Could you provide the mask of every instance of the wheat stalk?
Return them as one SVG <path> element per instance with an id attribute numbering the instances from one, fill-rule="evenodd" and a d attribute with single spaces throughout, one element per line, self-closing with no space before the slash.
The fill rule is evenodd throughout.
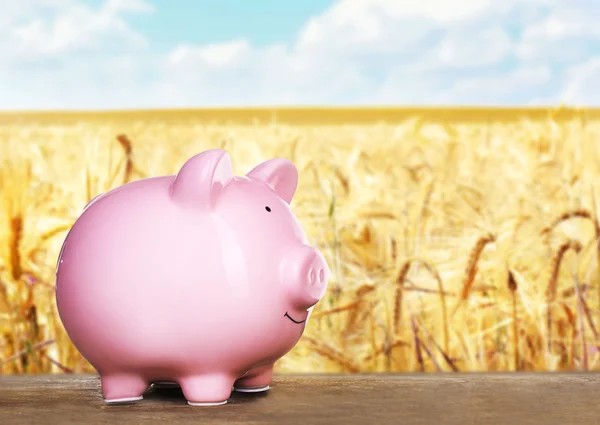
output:
<path id="1" fill-rule="evenodd" d="M 588 363 L 587 342 L 585 336 L 585 325 L 584 327 L 585 314 L 583 310 L 583 306 L 582 301 L 583 296 L 580 291 L 580 283 L 577 275 L 573 273 L 574 286 L 577 292 L 577 300 L 579 333 L 579 337 L 582 353 L 581 360 L 582 358 L 582 366 L 583 370 L 588 370 Z"/>
<path id="2" fill-rule="evenodd" d="M 459 301 L 458 301 L 454 310 L 451 315 L 452 318 L 461 306 L 468 298 L 476 276 L 478 262 L 483 251 L 488 244 L 495 242 L 495 237 L 490 234 L 485 236 L 480 237 L 477 241 L 469 256 L 464 278 L 463 280 L 462 289 Z"/>
<path id="3" fill-rule="evenodd" d="M 518 330 L 519 332 L 519 326 L 517 312 L 517 294 L 518 286 L 513 273 L 509 268 L 508 273 L 508 277 L 507 286 L 511 294 L 512 302 L 512 319 L 513 327 L 512 331 L 513 341 L 512 340 L 513 346 L 514 370 L 517 371 L 520 369 L 519 337 Z"/>
<path id="4" fill-rule="evenodd" d="M 376 357 L 394 348 L 399 347 L 407 347 L 411 345 L 406 342 L 398 339 L 388 345 L 387 341 L 379 348 L 374 352 L 369 354 L 365 357 L 363 359 L 364 362 L 371 361 Z"/>
<path id="5" fill-rule="evenodd" d="M 552 272 L 547 287 L 546 295 L 547 297 L 547 329 L 548 337 L 547 348 L 549 354 L 551 352 L 552 342 L 552 304 L 556 298 L 560 268 L 562 262 L 565 254 L 568 250 L 572 250 L 578 253 L 582 250 L 582 245 L 578 241 L 570 240 L 561 244 L 552 262 Z"/>
<path id="6" fill-rule="evenodd" d="M 423 373 L 425 370 L 420 339 L 418 335 L 418 328 L 416 324 L 414 316 L 411 315 L 411 329 L 413 334 L 413 338 L 415 350 L 415 354 L 419 365 L 419 370 Z"/>
<path id="7" fill-rule="evenodd" d="M 399 332 L 402 315 L 403 294 L 405 281 L 411 265 L 412 260 L 408 260 L 403 264 L 398 273 L 396 280 L 396 293 L 395 298 L 394 321 L 394 334 L 397 334 Z"/>
<path id="8" fill-rule="evenodd" d="M 456 365 L 454 361 L 453 361 L 445 350 L 441 347 L 439 345 L 435 340 L 431 334 L 424 328 L 420 328 L 420 331 L 424 332 L 426 335 L 428 339 L 437 349 L 443 357 L 445 361 L 451 369 L 455 372 L 459 372 L 460 370 Z"/>
<path id="9" fill-rule="evenodd" d="M 552 224 L 543 229 L 540 233 L 543 235 L 548 233 L 555 229 L 560 224 L 573 218 L 582 218 L 590 220 L 594 223 L 594 220 L 591 212 L 585 209 L 576 209 L 578 210 L 567 211 L 562 214 L 552 222 Z M 598 231 L 598 227 L 595 223 L 596 230 L 596 234 Z"/>
<path id="10" fill-rule="evenodd" d="M 3 366 L 24 356 L 30 351 L 26 349 L 18 352 L 4 359 L 0 359 L 0 366 Z M 48 340 L 37 343 L 32 346 L 33 349 L 37 350 L 47 346 L 55 343 L 57 341 L 53 339 L 52 340 Z"/>
<path id="11" fill-rule="evenodd" d="M 131 141 L 125 134 L 119 134 L 116 138 L 123 149 L 125 156 L 125 166 L 123 180 L 123 184 L 127 183 L 131 181 L 132 174 L 134 170 L 133 153 L 133 146 Z"/>
<path id="12" fill-rule="evenodd" d="M 350 184 L 348 179 L 341 171 L 338 167 L 335 167 L 334 170 L 335 175 L 340 183 L 343 189 L 344 195 L 348 195 L 350 190 Z"/>
<path id="13" fill-rule="evenodd" d="M 417 263 L 423 265 L 426 269 L 434 278 L 438 285 L 438 289 L 437 293 L 439 294 L 443 321 L 444 337 L 444 350 L 448 352 L 449 344 L 449 334 L 446 299 L 446 291 L 445 293 L 443 282 L 436 268 L 429 261 L 416 257 L 407 260 L 400 269 L 396 279 L 396 288 L 394 319 L 394 334 L 398 333 L 400 329 L 400 325 L 402 314 L 402 309 L 403 293 L 406 289 L 405 284 L 409 270 L 412 264 Z"/>
<path id="14" fill-rule="evenodd" d="M 347 305 L 339 307 L 329 310 L 313 313 L 310 318 L 319 318 L 346 311 L 350 310 L 354 310 L 360 305 L 360 301 L 356 301 Z"/>
<path id="15" fill-rule="evenodd" d="M 10 223 L 9 252 L 9 262 L 11 274 L 14 281 L 20 280 L 22 273 L 21 252 L 21 243 L 23 235 L 23 216 L 19 213 L 11 218 Z"/>
<path id="16" fill-rule="evenodd" d="M 591 191 L 592 193 L 593 219 L 594 224 L 595 228 L 595 235 L 594 235 L 596 243 L 596 258 L 597 280 L 598 280 L 597 287 L 597 302 L 599 314 L 600 314 L 600 218 L 598 212 L 597 202 L 595 192 L 593 187 Z"/>
<path id="17" fill-rule="evenodd" d="M 429 206 L 435 186 L 436 182 L 435 178 L 433 178 L 428 186 L 424 201 L 421 205 L 421 208 L 419 214 L 418 223 L 419 223 L 418 227 L 419 233 L 422 233 L 424 229 L 426 224 L 426 220 L 429 214 Z"/>
<path id="18" fill-rule="evenodd" d="M 359 372 L 360 368 L 356 365 L 342 353 L 326 344 L 318 342 L 312 338 L 305 336 L 303 339 L 309 343 L 318 354 L 336 363 L 342 367 L 345 371 L 355 373 Z"/>

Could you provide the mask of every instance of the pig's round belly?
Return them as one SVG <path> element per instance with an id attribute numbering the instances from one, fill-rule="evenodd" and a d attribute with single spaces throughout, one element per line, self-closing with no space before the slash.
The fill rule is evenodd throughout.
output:
<path id="1" fill-rule="evenodd" d="M 123 370 L 146 370 L 151 373 L 171 375 L 198 368 L 210 370 L 225 365 L 230 369 L 242 371 L 259 357 L 243 359 L 234 348 L 247 337 L 235 314 L 247 302 L 237 289 L 223 282 L 223 264 L 218 235 L 209 218 L 179 211 L 165 199 L 166 193 L 160 191 L 153 195 L 136 198 L 136 192 L 128 194 L 127 200 L 117 194 L 98 201 L 84 213 L 73 227 L 64 246 L 57 273 L 57 301 L 61 319 L 75 346 L 99 372 Z"/>

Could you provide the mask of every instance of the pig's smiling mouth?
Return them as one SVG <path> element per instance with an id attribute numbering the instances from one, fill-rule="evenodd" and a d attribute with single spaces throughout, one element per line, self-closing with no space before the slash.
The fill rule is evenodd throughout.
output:
<path id="1" fill-rule="evenodd" d="M 306 319 L 301 321 L 297 321 L 295 320 L 286 312 L 284 316 L 285 317 L 289 318 L 291 321 L 297 324 L 300 324 L 306 321 Z"/>

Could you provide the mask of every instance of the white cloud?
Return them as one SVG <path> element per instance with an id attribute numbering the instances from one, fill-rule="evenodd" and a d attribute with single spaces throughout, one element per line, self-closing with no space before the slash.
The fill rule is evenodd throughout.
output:
<path id="1" fill-rule="evenodd" d="M 299 35 L 296 50 L 310 54 L 323 53 L 320 57 L 333 54 L 337 57 L 371 57 L 375 55 L 384 55 L 426 53 L 422 47 L 432 48 L 428 39 L 437 32 L 444 32 L 450 37 L 462 37 L 461 42 L 470 44 L 469 36 L 481 30 L 486 31 L 485 26 L 490 20 L 505 16 L 514 0 L 499 2 L 492 0 L 466 0 L 459 2 L 447 0 L 340 0 L 322 14 L 309 20 Z M 447 49 L 454 41 L 450 41 L 443 47 Z M 481 24 L 474 27 L 472 23 Z"/>
<path id="2" fill-rule="evenodd" d="M 489 0 L 470 0 L 458 3 L 430 0 L 409 1 L 381 0 L 342 0 L 320 15 L 309 20 L 293 45 L 267 49 L 254 48 L 246 42 L 225 43 L 211 46 L 184 46 L 175 50 L 172 57 L 189 59 L 171 63 L 169 92 L 171 99 L 185 96 L 186 106 L 194 103 L 233 104 L 249 99 L 256 104 L 357 104 L 361 103 L 412 104 L 433 102 L 437 99 L 446 99 L 451 103 L 457 100 L 439 95 L 444 89 L 444 72 L 494 66 L 510 55 L 513 42 L 505 29 L 494 22 L 511 11 L 510 2 L 500 3 Z M 208 50 L 214 56 L 226 56 L 228 64 L 237 63 L 237 68 L 228 67 L 228 72 L 215 74 L 219 66 L 210 66 L 205 57 Z M 452 90 L 452 83 L 445 82 L 445 90 Z"/>
<path id="3" fill-rule="evenodd" d="M 196 48 L 185 45 L 178 46 L 169 56 L 169 64 L 173 66 L 184 66 L 207 67 L 217 70 L 226 68 L 230 68 L 243 65 L 245 60 L 253 53 L 251 46 L 247 41 L 242 39 L 230 42 L 211 45 Z"/>
<path id="4" fill-rule="evenodd" d="M 155 51 L 146 39 L 128 24 L 127 15 L 154 11 L 147 0 L 106 0 L 96 7 L 87 6 L 76 0 L 23 0 L 9 3 L 0 19 L 0 44 L 4 57 L 0 69 L 0 108 L 55 107 L 69 108 L 177 107 L 219 105 L 319 104 L 525 104 L 544 99 L 563 98 L 600 104 L 600 92 L 584 94 L 599 68 L 591 62 L 585 63 L 592 52 L 600 56 L 600 31 L 592 18 L 600 15 L 600 7 L 595 0 L 466 0 L 459 2 L 448 0 L 339 0 L 321 14 L 308 20 L 293 43 L 254 46 L 249 39 L 224 40 L 208 45 L 193 45 L 183 41 L 168 52 Z"/>
<path id="5" fill-rule="evenodd" d="M 109 0 L 92 7 L 77 0 L 24 0 L 17 2 L 8 2 L 2 7 L 0 31 L 0 49 L 2 56 L 0 63 L 0 109 L 93 108 L 120 107 L 125 105 L 140 106 L 151 100 L 144 87 L 137 82 L 141 72 L 154 61 L 145 38 L 130 27 L 126 21 L 127 13 L 139 13 L 151 11 L 151 5 L 141 0 Z M 144 99 L 138 104 L 135 99 Z"/>
<path id="6" fill-rule="evenodd" d="M 109 0 L 96 9 L 72 0 L 42 0 L 38 2 L 26 1 L 19 7 L 16 2 L 8 9 L 10 13 L 4 17 L 8 22 L 0 33 L 2 37 L 0 43 L 6 60 L 16 62 L 24 60 L 39 61 L 50 57 L 68 60 L 64 55 L 85 51 L 102 54 L 104 49 L 112 49 L 119 46 L 134 47 L 143 47 L 147 45 L 145 38 L 130 28 L 121 14 L 128 12 L 146 12 L 152 10 L 150 5 L 141 0 Z"/>
<path id="7" fill-rule="evenodd" d="M 502 2 L 487 0 L 469 0 L 461 2 L 434 0 L 340 0 L 321 15 L 311 18 L 300 32 L 294 44 L 269 51 L 252 47 L 249 43 L 236 42 L 240 53 L 233 58 L 231 44 L 210 45 L 213 55 L 220 48 L 230 64 L 238 64 L 223 75 L 215 76 L 213 72 L 218 66 L 209 67 L 206 61 L 197 61 L 194 67 L 182 62 L 176 72 L 177 78 L 165 78 L 186 83 L 182 86 L 173 81 L 170 86 L 171 98 L 176 100 L 178 92 L 185 93 L 187 106 L 197 103 L 236 104 L 252 98 L 252 103 L 353 104 L 365 103 L 392 104 L 479 104 L 518 104 L 558 94 L 548 92 L 563 71 L 555 64 L 580 59 L 581 41 L 592 39 L 594 25 L 585 24 L 586 31 L 576 29 L 577 18 L 596 8 L 593 3 L 582 0 L 510 0 Z M 201 57 L 206 47 L 185 46 L 189 56 Z M 559 42 L 570 43 L 568 52 L 556 47 Z M 182 78 L 189 71 L 194 77 Z M 548 41 L 550 34 L 555 40 Z"/>
<path id="8" fill-rule="evenodd" d="M 461 29 L 455 31 L 451 31 L 434 49 L 435 60 L 434 65 L 439 67 L 464 68 L 472 68 L 497 63 L 506 57 L 511 52 L 512 42 L 509 36 L 503 28 L 496 26 L 489 28 L 484 28 L 478 32 L 477 37 L 473 37 L 473 31 Z"/>
<path id="9" fill-rule="evenodd" d="M 562 92 L 561 99 L 564 102 L 580 106 L 592 103 L 598 104 L 600 97 L 600 55 L 580 64 L 572 67 L 566 72 L 565 85 Z"/>
<path id="10" fill-rule="evenodd" d="M 154 11 L 153 6 L 148 3 L 144 0 L 108 0 L 105 5 L 103 9 L 112 13 L 127 12 L 150 12 Z"/>
<path id="11" fill-rule="evenodd" d="M 565 2 L 556 7 L 543 18 L 530 23 L 524 28 L 521 40 L 516 47 L 517 54 L 523 61 L 546 61 L 551 60 L 567 62 L 586 58 L 590 48 L 597 48 L 597 44 L 600 40 L 600 28 L 595 17 L 600 15 L 600 7 L 590 4 L 584 8 L 585 3 L 580 0 L 570 4 Z"/>
<path id="12" fill-rule="evenodd" d="M 536 91 L 550 80 L 552 72 L 548 67 L 544 66 L 530 68 L 519 68 L 513 71 L 482 77 L 465 78 L 457 80 L 449 90 L 442 94 L 437 100 L 441 103 L 455 102 L 461 104 L 470 104 L 477 103 L 486 104 L 491 104 L 495 101 L 499 101 L 504 104 L 511 104 L 510 98 L 512 94 L 520 90 L 529 92 L 533 96 Z"/>

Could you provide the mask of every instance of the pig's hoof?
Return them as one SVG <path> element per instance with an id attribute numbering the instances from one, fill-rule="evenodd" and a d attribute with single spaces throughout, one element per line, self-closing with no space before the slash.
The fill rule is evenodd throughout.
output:
<path id="1" fill-rule="evenodd" d="M 259 387 L 254 387 L 242 388 L 234 387 L 234 391 L 246 393 L 250 393 L 263 392 L 269 390 L 270 386 L 266 385 L 267 386 Z"/>
<path id="2" fill-rule="evenodd" d="M 126 403 L 131 402 L 138 401 L 143 399 L 143 395 L 138 397 L 132 397 L 116 399 L 105 399 L 105 403 L 110 404 Z"/>
<path id="3" fill-rule="evenodd" d="M 227 400 L 223 400 L 225 401 L 217 402 L 195 402 L 187 401 L 188 404 L 192 406 L 198 406 L 203 407 L 212 406 L 216 406 L 223 405 L 227 403 Z"/>

